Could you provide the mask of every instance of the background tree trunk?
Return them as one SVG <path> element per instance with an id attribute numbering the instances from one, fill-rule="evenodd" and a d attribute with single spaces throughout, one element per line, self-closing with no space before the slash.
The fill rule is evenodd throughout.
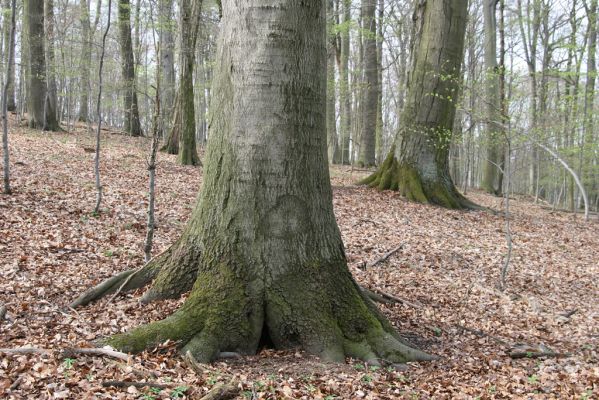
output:
<path id="1" fill-rule="evenodd" d="M 78 120 L 82 122 L 87 122 L 89 119 L 89 95 L 91 87 L 90 80 L 90 74 L 92 50 L 92 37 L 90 21 L 89 3 L 88 0 L 80 0 L 80 20 L 82 32 L 82 50 L 80 66 L 80 89 L 81 93 L 80 98 L 80 104 Z"/>
<path id="2" fill-rule="evenodd" d="M 351 117 L 351 96 L 349 90 L 349 64 L 350 42 L 351 6 L 351 0 L 341 0 L 343 11 L 343 22 L 341 30 L 341 47 L 339 68 L 340 116 L 340 144 L 341 158 L 340 162 L 345 165 L 350 164 L 350 148 L 351 128 L 352 124 Z"/>
<path id="3" fill-rule="evenodd" d="M 47 99 L 47 91 L 45 49 L 44 14 L 44 2 L 37 0 L 25 0 L 27 7 L 27 11 L 25 14 L 27 19 L 29 52 L 29 79 L 30 95 L 29 99 L 30 125 L 33 128 L 49 130 L 59 130 L 59 125 L 56 119 L 55 110 L 51 108 L 51 104 Z"/>
<path id="4" fill-rule="evenodd" d="M 16 111 L 15 90 L 15 65 L 14 56 L 12 59 L 8 57 L 10 47 L 11 33 L 11 25 L 9 22 L 9 17 L 11 14 L 11 0 L 4 0 L 3 8 L 4 12 L 3 33 L 5 60 L 7 60 L 7 64 L 5 67 L 10 73 L 6 77 L 8 84 L 6 97 L 7 99 L 7 110 L 11 112 Z M 8 65 L 9 59 L 12 64 Z"/>
<path id="5" fill-rule="evenodd" d="M 497 63 L 496 34 L 497 30 L 496 15 L 496 0 L 483 0 L 484 27 L 484 45 L 486 104 L 487 111 L 486 114 L 486 137 L 487 141 L 486 146 L 486 160 L 484 164 L 483 180 L 481 186 L 488 193 L 498 196 L 502 194 L 501 179 L 503 166 L 504 150 L 503 142 L 504 138 L 503 120 L 500 95 L 499 69 Z"/>
<path id="6" fill-rule="evenodd" d="M 340 157 L 337 134 L 336 119 L 336 85 L 335 78 L 336 46 L 337 36 L 333 31 L 335 23 L 334 6 L 334 0 L 325 0 L 327 5 L 327 97 L 326 110 L 327 116 L 326 121 L 326 125 L 328 141 L 328 158 L 330 163 L 335 164 L 339 163 Z"/>
<path id="7" fill-rule="evenodd" d="M 130 16 L 131 12 L 130 0 L 118 0 L 118 10 L 119 36 L 121 56 L 122 73 L 124 84 L 124 113 L 125 117 L 124 124 L 124 130 L 132 136 L 143 136 L 143 133 L 139 116 L 139 112 L 136 85 L 135 62 L 133 52 L 131 28 Z"/>
<path id="8" fill-rule="evenodd" d="M 332 195 L 328 171 L 325 117 L 326 90 L 325 1 L 273 0 L 266 8 L 262 0 L 223 0 L 223 23 L 218 50 L 212 118 L 212 137 L 208 144 L 206 173 L 199 201 L 188 225 L 153 287 L 156 296 L 168 287 L 177 292 L 196 274 L 196 282 L 188 299 L 176 313 L 165 319 L 110 338 L 106 343 L 125 351 L 139 351 L 169 338 L 178 342 L 200 362 L 211 361 L 223 350 L 253 355 L 262 340 L 280 348 L 300 347 L 327 360 L 343 362 L 347 354 L 377 365 L 380 358 L 394 362 L 432 358 L 404 344 L 389 323 L 362 293 L 348 270 L 341 239 L 332 208 Z"/>
<path id="9" fill-rule="evenodd" d="M 377 121 L 378 89 L 379 91 L 378 78 L 377 53 L 376 0 L 362 0 L 361 11 L 363 43 L 363 77 L 362 114 L 360 142 L 358 164 L 362 166 L 371 166 L 375 165 L 376 135 Z"/>
<path id="10" fill-rule="evenodd" d="M 398 190 L 411 200 L 423 203 L 431 203 L 450 208 L 470 208 L 475 206 L 457 191 L 450 176 L 448 159 L 454 121 L 463 53 L 466 22 L 467 0 L 442 0 L 420 3 L 414 14 L 414 27 L 413 62 L 405 108 L 401 116 L 402 126 L 394 144 L 383 164 L 376 173 L 367 178 L 362 182 L 383 190 L 387 189 Z"/>
<path id="11" fill-rule="evenodd" d="M 55 32 L 54 9 L 54 0 L 45 0 L 45 13 L 46 47 L 45 49 L 46 53 L 47 87 L 47 101 L 48 110 L 54 110 L 55 115 L 57 114 L 58 108 L 56 72 L 56 65 L 54 44 L 55 42 Z"/>
<path id="12" fill-rule="evenodd" d="M 176 82 L 174 62 L 175 34 L 175 25 L 173 22 L 173 0 L 160 0 L 158 13 L 159 15 L 159 38 L 161 53 L 160 61 L 161 79 L 160 78 L 161 86 L 161 131 L 164 133 L 170 131 L 175 98 Z"/>

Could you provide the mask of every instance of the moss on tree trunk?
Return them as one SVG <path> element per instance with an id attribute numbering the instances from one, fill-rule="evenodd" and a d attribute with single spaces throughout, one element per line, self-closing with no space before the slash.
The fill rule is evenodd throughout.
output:
<path id="1" fill-rule="evenodd" d="M 329 360 L 342 361 L 349 355 L 375 364 L 381 361 L 400 362 L 434 358 L 404 343 L 391 325 L 361 291 L 348 270 L 340 233 L 335 221 L 327 159 L 327 142 L 325 120 L 326 89 L 325 14 L 324 2 L 307 2 L 299 0 L 274 0 L 265 8 L 260 0 L 235 1 L 225 0 L 223 4 L 223 24 L 219 40 L 211 121 L 212 134 L 207 148 L 204 184 L 196 207 L 181 238 L 164 261 L 153 286 L 144 298 L 148 301 L 175 296 L 193 283 L 190 295 L 180 309 L 167 318 L 102 341 L 124 351 L 138 352 L 168 339 L 178 341 L 183 351 L 189 351 L 198 361 L 209 362 L 221 352 L 255 353 L 264 337 L 277 348 L 298 347 Z"/>

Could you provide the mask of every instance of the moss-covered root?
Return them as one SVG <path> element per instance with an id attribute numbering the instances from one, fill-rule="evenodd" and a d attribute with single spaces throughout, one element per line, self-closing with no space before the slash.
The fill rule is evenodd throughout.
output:
<path id="1" fill-rule="evenodd" d="M 481 207 L 472 202 L 459 193 L 451 181 L 448 175 L 440 173 L 437 179 L 432 181 L 424 181 L 417 169 L 406 164 L 401 165 L 393 155 L 391 151 L 382 166 L 373 174 L 357 183 L 383 190 L 399 190 L 401 194 L 412 201 L 424 204 L 432 204 L 451 209 L 461 209 L 466 210 L 481 209 Z"/>
<path id="2" fill-rule="evenodd" d="M 155 301 L 179 297 L 190 290 L 193 286 L 197 275 L 200 262 L 201 251 L 192 244 L 187 241 L 185 233 L 176 243 L 172 245 L 172 251 L 168 258 L 164 260 L 163 265 L 152 285 L 144 294 L 140 301 L 145 304 Z"/>
<path id="3" fill-rule="evenodd" d="M 105 280 L 86 291 L 68 305 L 70 308 L 74 308 L 87 305 L 119 290 L 123 292 L 131 291 L 143 287 L 152 281 L 156 276 L 160 270 L 163 263 L 170 253 L 170 249 L 153 259 L 140 269 L 131 269 L 124 271 Z"/>

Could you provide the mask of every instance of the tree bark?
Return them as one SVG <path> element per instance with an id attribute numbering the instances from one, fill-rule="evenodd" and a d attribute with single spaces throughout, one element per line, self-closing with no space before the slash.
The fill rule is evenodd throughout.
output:
<path id="1" fill-rule="evenodd" d="M 7 55 L 7 62 L 4 85 L 2 89 L 2 120 L 3 130 L 2 137 L 3 159 L 3 188 L 4 194 L 11 194 L 10 179 L 9 146 L 8 141 L 8 108 L 9 98 L 10 76 L 14 67 L 15 40 L 16 24 L 16 0 L 12 0 L 8 5 L 10 6 L 10 23 L 6 13 L 3 23 L 10 26 L 9 31 L 9 38 L 6 44 L 5 51 Z M 4 315 L 1 315 L 0 322 L 4 319 Z M 4 312 L 0 314 L 6 314 L 6 309 L 4 308 Z M 3 308 L 1 305 L 0 310 Z"/>
<path id="2" fill-rule="evenodd" d="M 8 17 L 11 13 L 11 0 L 4 0 L 4 16 L 3 31 L 4 46 L 7 62 L 9 61 L 13 64 L 5 66 L 9 72 L 6 77 L 6 81 L 8 84 L 6 96 L 7 102 L 7 111 L 13 112 L 16 111 L 15 90 L 15 65 L 14 56 L 12 59 L 8 57 L 11 43 L 11 25 Z"/>
<path id="3" fill-rule="evenodd" d="M 176 83 L 174 61 L 175 35 L 175 25 L 173 20 L 173 0 L 160 0 L 159 5 L 159 40 L 161 52 L 160 59 L 161 81 L 161 132 L 169 132 L 172 120 L 172 115 L 175 102 L 175 90 Z"/>
<path id="4" fill-rule="evenodd" d="M 130 0 L 119 0 L 118 8 L 119 35 L 121 58 L 122 74 L 124 82 L 124 113 L 125 117 L 124 124 L 124 131 L 133 136 L 143 136 L 143 133 L 139 116 L 138 101 L 137 97 L 136 84 L 135 64 L 133 52 L 130 16 L 131 12 Z"/>
<path id="5" fill-rule="evenodd" d="M 449 208 L 461 209 L 477 207 L 458 192 L 449 174 L 449 152 L 459 87 L 466 21 L 467 0 L 442 0 L 421 2 L 414 14 L 414 26 L 413 61 L 405 107 L 401 118 L 402 126 L 388 155 L 380 168 L 361 183 L 382 189 L 398 190 L 411 200 L 422 203 L 430 203 Z"/>
<path id="6" fill-rule="evenodd" d="M 124 351 L 138 352 L 167 339 L 175 340 L 199 362 L 211 362 L 220 352 L 255 353 L 261 343 L 271 342 L 276 348 L 299 347 L 324 359 L 342 362 L 349 355 L 375 364 L 381 359 L 396 362 L 433 359 L 428 355 L 406 345 L 369 299 L 363 294 L 348 270 L 340 234 L 333 212 L 331 187 L 328 173 L 325 116 L 326 88 L 325 1 L 273 0 L 266 7 L 262 0 L 224 0 L 222 25 L 219 42 L 211 123 L 211 138 L 208 143 L 206 172 L 199 201 L 189 223 L 166 265 L 162 268 L 152 289 L 155 299 L 178 292 L 197 276 L 191 294 L 178 311 L 165 319 L 110 338 L 104 342 Z"/>
<path id="7" fill-rule="evenodd" d="M 349 64 L 350 42 L 351 6 L 351 0 L 341 0 L 343 8 L 343 22 L 341 32 L 341 47 L 339 69 L 339 77 L 340 117 L 340 138 L 341 164 L 347 165 L 350 164 L 350 148 L 351 126 L 351 98 L 349 90 Z"/>
<path id="8" fill-rule="evenodd" d="M 378 96 L 379 87 L 378 82 L 377 48 L 376 7 L 376 0 L 362 0 L 361 10 L 363 43 L 363 97 L 361 129 L 358 164 L 366 167 L 375 165 L 376 161 L 375 157 L 376 143 L 377 114 Z"/>
<path id="9" fill-rule="evenodd" d="M 327 82 L 326 125 L 328 140 L 328 158 L 330 163 L 335 164 L 339 164 L 340 156 L 337 136 L 336 121 L 336 100 L 335 91 L 336 87 L 335 76 L 336 48 L 336 40 L 337 35 L 333 32 L 335 22 L 334 15 L 334 0 L 326 0 L 327 6 L 327 66 Z"/>
<path id="10" fill-rule="evenodd" d="M 87 122 L 89 118 L 89 105 L 90 79 L 91 60 L 92 50 L 92 38 L 90 22 L 90 17 L 88 0 L 80 0 L 80 19 L 83 41 L 82 46 L 83 44 L 80 66 L 80 88 L 81 92 L 79 113 L 78 120 L 82 122 Z"/>
<path id="11" fill-rule="evenodd" d="M 183 165 L 201 165 L 197 154 L 195 132 L 196 128 L 194 102 L 193 74 L 195 58 L 195 52 L 200 23 L 202 0 L 181 0 L 180 5 L 181 18 L 180 29 L 181 50 L 180 55 L 180 80 L 178 92 L 176 96 L 172 127 L 163 150 L 170 154 L 179 154 L 179 162 Z"/>
<path id="12" fill-rule="evenodd" d="M 486 159 L 484 163 L 483 179 L 481 185 L 486 192 L 499 197 L 502 192 L 502 176 L 504 153 L 504 135 L 500 93 L 499 71 L 497 62 L 496 35 L 497 30 L 496 15 L 496 0 L 484 0 L 483 8 L 484 20 L 484 52 L 485 68 L 486 114 Z"/>
<path id="13" fill-rule="evenodd" d="M 52 110 L 56 113 L 58 109 L 57 87 L 56 76 L 56 64 L 54 48 L 55 37 L 54 28 L 55 23 L 54 18 L 54 0 L 45 0 L 45 14 L 46 36 L 46 45 L 45 52 L 46 50 L 47 87 L 48 94 L 47 95 L 48 109 Z"/>
<path id="14" fill-rule="evenodd" d="M 28 28 L 29 60 L 29 80 L 30 94 L 29 98 L 30 124 L 32 128 L 55 131 L 59 129 L 59 125 L 57 120 L 55 111 L 51 106 L 51 102 L 47 101 L 47 74 L 45 54 L 44 9 L 44 2 L 37 0 L 25 0 L 27 7 L 27 11 L 26 15 Z"/>

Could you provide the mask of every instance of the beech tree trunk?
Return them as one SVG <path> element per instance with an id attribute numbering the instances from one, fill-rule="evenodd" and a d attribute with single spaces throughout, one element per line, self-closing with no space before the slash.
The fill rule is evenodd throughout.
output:
<path id="1" fill-rule="evenodd" d="M 80 89 L 81 93 L 80 98 L 80 104 L 78 120 L 82 122 L 87 122 L 89 118 L 89 103 L 90 81 L 90 75 L 92 48 L 92 41 L 89 6 L 88 0 L 80 0 L 80 18 L 82 38 L 83 39 L 81 60 L 80 65 Z"/>
<path id="2" fill-rule="evenodd" d="M 56 75 L 56 63 L 54 49 L 55 36 L 54 29 L 54 0 L 45 0 L 45 14 L 46 36 L 46 58 L 47 80 L 47 100 L 49 109 L 54 110 L 57 114 L 58 106 Z"/>
<path id="3" fill-rule="evenodd" d="M 27 6 L 27 13 L 26 13 L 28 32 L 29 58 L 29 80 L 30 94 L 29 99 L 30 125 L 32 128 L 55 131 L 59 129 L 59 125 L 56 117 L 56 113 L 52 106 L 51 102 L 47 99 L 48 94 L 47 87 L 47 75 L 45 47 L 44 16 L 44 2 L 39 0 L 26 0 Z"/>
<path id="4" fill-rule="evenodd" d="M 161 96 L 160 100 L 161 104 L 161 127 L 162 132 L 168 132 L 171 126 L 173 109 L 175 102 L 175 91 L 176 81 L 174 63 L 174 54 L 175 42 L 174 38 L 176 30 L 176 25 L 173 20 L 173 0 L 160 0 L 159 5 L 159 42 L 160 44 Z"/>
<path id="5" fill-rule="evenodd" d="M 361 291 L 348 270 L 340 234 L 333 212 L 331 187 L 328 173 L 325 117 L 326 89 L 325 1 L 271 0 L 266 7 L 262 0 L 223 0 L 223 16 L 218 48 L 211 128 L 204 182 L 197 206 L 181 238 L 160 262 L 158 276 L 146 300 L 176 296 L 195 279 L 191 294 L 178 311 L 165 319 L 110 338 L 104 342 L 124 351 L 138 352 L 168 339 L 177 341 L 200 362 L 208 362 L 225 350 L 252 355 L 262 341 L 271 343 L 277 348 L 300 347 L 327 360 L 344 361 L 347 355 L 376 364 L 380 358 L 392 362 L 428 360 L 432 357 L 405 344 L 389 323 Z"/>
<path id="6" fill-rule="evenodd" d="M 488 193 L 498 196 L 502 194 L 502 174 L 504 154 L 504 148 L 503 144 L 504 140 L 503 118 L 501 106 L 500 89 L 500 73 L 497 62 L 496 37 L 497 27 L 495 11 L 497 0 L 484 0 L 483 8 L 484 20 L 484 41 L 485 79 L 487 117 L 486 126 L 486 159 L 484 163 L 484 167 L 482 183 L 482 188 Z"/>
<path id="7" fill-rule="evenodd" d="M 179 162 L 183 165 L 199 165 L 200 163 L 197 153 L 195 132 L 196 128 L 194 101 L 193 75 L 196 45 L 200 22 L 202 0 L 181 0 L 180 5 L 181 18 L 180 27 L 181 50 L 180 55 L 180 80 L 178 92 L 176 97 L 172 128 L 167 139 L 167 144 L 161 149 L 170 154 L 179 154 Z"/>
<path id="8" fill-rule="evenodd" d="M 4 54 L 6 55 L 5 60 L 10 61 L 10 65 L 6 65 L 7 71 L 9 72 L 6 78 L 8 83 L 6 96 L 7 102 L 7 111 L 13 112 L 16 111 L 15 90 L 15 65 L 14 56 L 12 59 L 8 57 L 11 42 L 11 25 L 9 22 L 11 11 L 11 0 L 4 0 L 3 8 L 4 14 L 3 26 Z"/>
<path id="9" fill-rule="evenodd" d="M 336 98 L 335 91 L 336 87 L 335 76 L 336 48 L 336 35 L 333 30 L 335 24 L 334 11 L 334 0 L 326 0 L 327 6 L 327 80 L 326 126 L 328 139 L 328 159 L 331 164 L 338 164 L 340 160 L 340 155 L 337 137 L 336 120 Z"/>
<path id="10" fill-rule="evenodd" d="M 124 124 L 124 131 L 133 136 L 143 136 L 143 133 L 139 116 L 138 102 L 136 88 L 135 62 L 134 60 L 130 19 L 131 9 L 130 0 L 119 0 L 118 7 L 119 36 L 121 57 L 122 73 L 124 84 L 123 92 L 124 94 L 124 113 L 125 117 Z"/>
<path id="11" fill-rule="evenodd" d="M 437 204 L 444 207 L 460 209 L 476 207 L 457 191 L 449 173 L 449 153 L 459 88 L 466 22 L 467 0 L 440 0 L 419 3 L 414 15 L 414 36 L 412 68 L 405 107 L 401 117 L 402 125 L 390 152 L 377 172 L 361 182 L 380 189 L 399 190 L 403 195 L 416 202 Z"/>
<path id="12" fill-rule="evenodd" d="M 376 7 L 377 0 L 362 0 L 361 8 L 363 44 L 363 79 L 362 114 L 360 142 L 358 162 L 359 166 L 374 166 L 376 161 L 375 157 L 376 141 L 378 93 L 379 89 L 378 80 L 377 50 Z"/>
<path id="13" fill-rule="evenodd" d="M 351 162 L 350 154 L 351 122 L 351 96 L 349 90 L 349 64 L 350 42 L 351 5 L 351 0 L 341 0 L 343 11 L 343 27 L 341 31 L 341 47 L 339 69 L 340 124 L 340 140 L 341 164 L 347 165 Z"/>

